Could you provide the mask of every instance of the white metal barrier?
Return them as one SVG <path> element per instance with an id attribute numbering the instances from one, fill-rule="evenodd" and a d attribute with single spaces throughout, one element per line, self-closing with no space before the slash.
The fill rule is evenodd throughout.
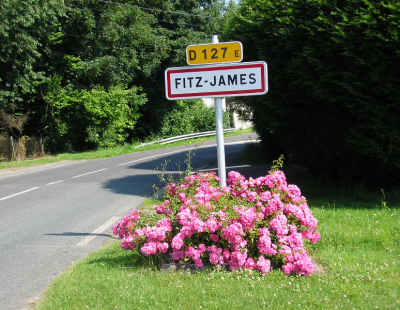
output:
<path id="1" fill-rule="evenodd" d="M 179 141 L 191 138 L 196 138 L 208 136 L 216 135 L 216 131 L 208 131 L 206 132 L 194 133 L 172 137 L 164 139 L 161 139 L 154 141 L 146 143 L 142 143 L 139 145 L 134 148 L 136 148 L 158 143 L 162 145 Z M 231 132 L 235 130 L 235 128 L 230 128 L 228 129 L 224 129 L 223 132 L 226 133 Z"/>

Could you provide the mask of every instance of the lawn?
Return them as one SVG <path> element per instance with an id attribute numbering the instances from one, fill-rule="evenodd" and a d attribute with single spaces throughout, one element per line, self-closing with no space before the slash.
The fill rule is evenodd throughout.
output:
<path id="1" fill-rule="evenodd" d="M 309 243 L 307 247 L 319 271 L 308 277 L 294 276 L 286 276 L 281 270 L 275 270 L 264 276 L 257 272 L 243 271 L 232 272 L 212 270 L 191 273 L 187 272 L 164 273 L 153 267 L 136 251 L 126 251 L 119 248 L 119 241 L 113 239 L 101 250 L 90 255 L 70 268 L 48 287 L 45 297 L 34 309 L 194 309 L 400 309 L 400 303 L 400 204 L 399 193 L 368 192 L 360 188 L 341 188 L 308 183 L 304 185 L 303 193 L 307 198 L 314 215 L 319 221 L 318 226 L 322 237 L 317 244 Z M 151 200 L 150 205 L 156 202 Z"/>

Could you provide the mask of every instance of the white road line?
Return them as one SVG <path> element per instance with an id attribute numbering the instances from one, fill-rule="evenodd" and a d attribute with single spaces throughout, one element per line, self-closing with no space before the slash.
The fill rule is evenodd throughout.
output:
<path id="1" fill-rule="evenodd" d="M 105 168 L 103 169 L 99 169 L 101 170 L 94 171 L 79 175 L 72 177 L 70 178 L 74 179 L 72 178 L 77 178 L 83 176 L 95 173 L 103 171 L 108 169 L 109 168 Z"/>
<path id="2" fill-rule="evenodd" d="M 93 231 L 90 236 L 85 237 L 82 241 L 77 244 L 77 246 L 85 246 L 95 238 L 97 236 L 94 234 L 99 234 L 103 232 L 113 224 L 120 218 L 118 217 L 112 217 L 112 218 L 102 225 Z"/>
<path id="3" fill-rule="evenodd" d="M 118 165 L 119 166 L 125 165 L 136 162 L 141 161 L 142 161 L 153 158 L 177 153 L 178 153 L 186 150 L 178 150 L 180 151 L 176 151 L 160 154 L 159 154 L 151 156 L 145 158 L 141 158 L 133 161 L 123 163 Z"/>
<path id="4" fill-rule="evenodd" d="M 15 194 L 7 196 L 6 197 L 0 198 L 0 201 L 8 199 L 13 197 L 19 195 L 26 193 L 39 188 L 40 187 L 35 187 L 30 189 L 29 189 Z"/>
<path id="5" fill-rule="evenodd" d="M 253 139 L 251 140 L 239 141 L 235 142 L 225 143 L 225 145 L 243 144 L 250 143 L 258 143 L 262 141 L 258 139 Z"/>
<path id="6" fill-rule="evenodd" d="M 64 180 L 58 180 L 60 181 L 52 182 L 45 185 L 49 185 L 58 184 L 56 183 L 64 182 Z"/>
<path id="7" fill-rule="evenodd" d="M 257 143 L 261 141 L 259 140 L 248 140 L 244 141 L 240 141 L 224 143 L 224 145 L 231 145 L 240 144 L 253 143 Z M 217 144 L 211 144 L 213 145 L 208 145 L 200 146 L 197 148 L 205 148 L 210 147 L 217 146 Z"/>
<path id="8" fill-rule="evenodd" d="M 229 166 L 225 168 L 227 168 L 232 169 L 237 168 L 252 167 L 249 165 L 242 165 L 238 166 Z M 199 168 L 198 170 L 201 171 L 210 171 L 215 170 L 218 168 L 206 169 Z"/>

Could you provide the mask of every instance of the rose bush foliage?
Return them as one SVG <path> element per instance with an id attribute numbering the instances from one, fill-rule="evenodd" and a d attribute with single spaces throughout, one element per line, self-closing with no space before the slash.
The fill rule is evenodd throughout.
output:
<path id="1" fill-rule="evenodd" d="M 304 238 L 314 243 L 321 238 L 317 228 L 317 220 L 312 214 L 305 199 L 296 185 L 287 184 L 283 171 L 276 170 L 263 177 L 247 179 L 236 171 L 229 172 L 226 187 L 219 186 L 219 179 L 213 172 L 187 176 L 180 184 L 168 183 L 165 193 L 166 200 L 155 208 L 156 216 L 160 217 L 155 222 L 155 226 L 147 225 L 148 221 L 142 218 L 142 210 L 134 210 L 113 227 L 113 232 L 122 239 L 121 247 L 129 251 L 138 247 L 144 256 L 157 255 L 176 263 L 192 264 L 199 268 L 206 264 L 226 266 L 233 271 L 241 268 L 254 269 L 267 274 L 272 266 L 281 267 L 286 274 L 308 275 L 314 273 L 314 266 L 304 247 Z"/>

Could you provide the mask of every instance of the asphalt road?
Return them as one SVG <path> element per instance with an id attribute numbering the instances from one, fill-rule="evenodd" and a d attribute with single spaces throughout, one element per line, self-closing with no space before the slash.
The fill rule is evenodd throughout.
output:
<path id="1" fill-rule="evenodd" d="M 101 160 L 74 162 L 64 162 L 10 172 L 0 171 L 0 310 L 29 309 L 32 302 L 36 301 L 50 282 L 67 268 L 93 251 L 99 249 L 110 236 L 112 225 L 133 209 L 140 207 L 144 200 L 152 194 L 152 185 L 159 181 L 155 171 L 166 159 L 170 161 L 168 168 L 169 172 L 178 173 L 178 168 L 176 164 L 180 162 L 180 171 L 187 169 L 183 161 L 187 158 L 188 146 L 170 148 L 129 154 Z M 217 160 L 216 139 L 205 143 L 198 148 L 192 162 L 192 166 L 197 169 Z M 225 156 L 239 152 L 246 142 L 257 137 L 254 134 L 229 138 L 225 138 Z"/>

